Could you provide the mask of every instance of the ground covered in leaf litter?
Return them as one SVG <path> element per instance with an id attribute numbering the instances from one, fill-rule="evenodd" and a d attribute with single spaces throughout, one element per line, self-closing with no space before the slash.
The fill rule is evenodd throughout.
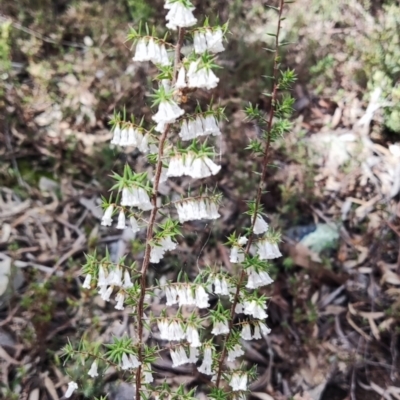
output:
<path id="1" fill-rule="evenodd" d="M 109 149 L 107 119 L 114 109 L 126 104 L 130 113 L 151 115 L 143 97 L 150 90 L 146 78 L 148 67 L 135 68 L 128 61 L 129 51 L 123 43 L 126 31 L 117 26 L 110 35 L 105 27 L 96 33 L 92 25 L 102 14 L 94 5 L 83 3 L 60 12 L 60 25 L 74 24 L 68 33 L 56 38 L 65 46 L 84 43 L 83 48 L 61 52 L 45 40 L 49 32 L 42 28 L 40 37 L 31 32 L 16 38 L 28 48 L 15 53 L 15 64 L 10 72 L 13 84 L 6 85 L 1 106 L 12 118 L 2 118 L 1 142 L 7 145 L 2 149 L 0 212 L 1 227 L 0 244 L 1 297 L 0 346 L 2 396 L 7 399 L 60 399 L 66 387 L 68 371 L 59 359 L 61 347 L 70 339 L 73 344 L 85 333 L 95 340 L 106 341 L 131 329 L 129 310 L 119 312 L 81 289 L 80 267 L 85 252 L 110 250 L 114 257 L 130 252 L 139 261 L 143 254 L 143 232 L 134 239 L 130 232 L 100 229 L 100 196 L 106 194 L 111 182 L 106 176 L 111 170 L 119 171 L 126 160 L 140 171 L 148 167 L 137 155 Z M 400 146 L 398 137 L 382 133 L 378 93 L 365 103 L 355 91 L 343 101 L 309 94 L 313 89 L 300 80 L 295 89 L 297 110 L 292 134 L 274 146 L 275 168 L 271 168 L 263 203 L 273 225 L 284 231 L 283 258 L 273 271 L 275 283 L 264 292 L 271 297 L 268 322 L 273 332 L 265 341 L 246 343 L 246 363 L 259 365 L 259 378 L 251 386 L 252 398 L 271 399 L 323 400 L 400 398 L 399 324 L 400 316 L 400 210 L 398 203 L 400 184 Z M 237 89 L 222 84 L 214 95 L 226 106 L 230 122 L 225 124 L 220 144 L 222 171 L 216 180 L 209 181 L 225 194 L 220 220 L 212 224 L 187 223 L 183 228 L 188 241 L 180 241 L 178 251 L 150 272 L 150 279 L 166 276 L 173 280 L 182 265 L 190 275 L 200 266 L 217 263 L 231 270 L 229 251 L 224 245 L 227 235 L 247 223 L 245 202 L 257 179 L 251 172 L 254 161 L 243 150 L 249 139 L 257 134 L 256 127 L 243 123 L 243 100 L 257 100 L 268 111 L 268 104 L 260 95 L 258 79 L 254 77 Z M 203 376 L 185 369 L 173 369 L 167 356 L 155 364 L 156 377 L 201 388 Z M 112 399 L 130 398 L 132 388 L 121 384 L 117 371 L 109 371 L 103 381 L 94 382 L 93 394 L 98 396 L 106 389 Z M 220 79 L 241 80 L 244 66 L 237 61 L 241 46 L 234 43 L 221 63 L 225 68 Z M 185 193 L 190 183 L 182 180 L 164 187 L 164 194 Z M 155 311 L 163 308 L 163 299 L 156 298 L 152 306 Z M 287 66 L 302 69 L 289 57 Z M 114 16 L 124 10 L 106 7 Z M 92 31 L 93 40 L 84 30 Z"/>

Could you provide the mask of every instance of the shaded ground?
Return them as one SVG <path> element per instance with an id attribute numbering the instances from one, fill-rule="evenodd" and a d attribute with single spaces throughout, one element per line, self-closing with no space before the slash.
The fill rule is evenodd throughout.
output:
<path id="1" fill-rule="evenodd" d="M 246 361 L 259 365 L 259 378 L 252 386 L 252 396 L 261 400 L 300 399 L 400 399 L 399 323 L 400 319 L 400 208 L 398 204 L 400 185 L 400 137 L 383 126 L 386 113 L 371 93 L 382 99 L 386 88 L 382 86 L 380 94 L 366 83 L 374 67 L 343 38 L 353 37 L 357 43 L 367 31 L 367 22 L 382 15 L 382 4 L 374 3 L 369 11 L 363 1 L 329 7 L 325 2 L 299 1 L 288 16 L 286 38 L 296 35 L 288 28 L 298 26 L 299 35 L 285 57 L 285 64 L 299 72 L 293 133 L 273 147 L 276 168 L 271 170 L 263 203 L 273 225 L 284 231 L 284 260 L 276 264 L 274 285 L 265 292 L 270 295 L 269 320 L 272 332 L 267 341 L 247 344 Z M 68 338 L 75 344 L 83 334 L 105 340 L 130 328 L 129 314 L 116 310 L 80 290 L 80 270 L 84 253 L 107 248 L 116 255 L 131 251 L 138 260 L 142 257 L 143 237 L 132 238 L 125 232 L 100 228 L 100 198 L 110 186 L 109 171 L 120 171 L 125 159 L 140 169 L 141 161 L 136 154 L 120 153 L 108 145 L 111 136 L 106 126 L 113 110 L 126 106 L 128 113 L 151 115 L 146 96 L 150 87 L 146 68 L 134 68 L 129 61 L 131 54 L 125 40 L 128 24 L 143 17 L 159 22 L 161 16 L 136 1 L 119 2 L 19 2 L 5 5 L 0 50 L 3 71 L 0 93 L 0 183 L 0 272 L 11 266 L 13 283 L 0 298 L 0 320 L 1 395 L 6 399 L 59 399 L 66 386 L 66 374 L 81 367 L 69 365 L 66 372 L 59 355 Z M 230 122 L 225 125 L 221 144 L 223 170 L 215 183 L 224 194 L 223 217 L 212 226 L 202 224 L 184 225 L 190 238 L 158 269 L 150 270 L 151 277 L 167 276 L 172 279 L 183 264 L 189 275 L 201 256 L 200 265 L 219 263 L 230 269 L 226 236 L 245 223 L 245 201 L 254 188 L 255 177 L 251 173 L 252 161 L 243 150 L 257 129 L 244 123 L 243 103 L 257 100 L 266 111 L 269 105 L 260 94 L 267 85 L 259 76 L 266 73 L 271 62 L 267 54 L 260 56 L 267 25 L 273 24 L 273 15 L 264 11 L 264 3 L 251 2 L 217 3 L 222 22 L 231 19 L 231 42 L 221 61 L 221 85 L 214 95 L 226 106 Z M 297 242 L 321 224 L 332 228 L 339 238 L 317 248 Z M 154 368 L 163 377 L 193 386 L 202 384 L 201 378 L 182 370 L 176 378 L 168 358 Z M 122 398 L 121 389 L 112 389 L 119 377 L 114 371 L 88 389 L 88 397 L 108 391 L 113 399 Z M 171 192 L 185 190 L 185 182 L 165 189 Z M 216 6 L 211 1 L 202 7 L 215 13 Z M 298 11 L 314 6 L 309 14 Z M 399 78 L 392 73 L 394 87 Z M 362 77 L 351 72 L 363 70 Z M 14 23 L 5 28 L 5 20 Z M 327 53 L 334 59 L 326 61 Z"/>

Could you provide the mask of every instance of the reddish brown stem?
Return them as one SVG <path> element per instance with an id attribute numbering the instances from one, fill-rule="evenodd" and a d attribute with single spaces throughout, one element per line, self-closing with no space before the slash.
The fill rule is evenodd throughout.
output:
<path id="1" fill-rule="evenodd" d="M 146 244 L 145 253 L 141 269 L 141 278 L 140 282 L 141 286 L 141 290 L 137 308 L 137 327 L 139 343 L 138 359 L 141 363 L 136 372 L 136 399 L 140 399 L 141 381 L 141 377 L 143 362 L 143 342 L 142 344 L 143 328 L 144 302 L 146 291 L 146 275 L 150 261 L 151 246 L 150 244 L 152 239 L 158 210 L 157 203 L 158 190 L 162 168 L 162 161 L 164 149 L 164 145 L 170 129 L 171 124 L 167 124 L 160 138 L 159 142 L 158 157 L 156 167 L 153 189 L 151 201 L 152 199 L 153 208 L 150 215 L 146 236 Z M 185 31 L 183 28 L 179 28 L 178 41 L 175 49 L 174 68 L 172 86 L 176 81 L 177 73 L 180 60 L 180 54 L 183 43 Z"/>
<path id="2" fill-rule="evenodd" d="M 278 91 L 278 75 L 279 67 L 278 63 L 279 59 L 279 36 L 281 27 L 282 15 L 284 4 L 284 0 L 280 0 L 278 16 L 278 24 L 275 39 L 274 66 L 273 67 L 273 88 L 271 106 L 267 126 L 267 136 L 262 163 L 262 172 L 260 181 L 258 186 L 255 204 L 254 214 L 251 227 L 251 232 L 248 239 L 247 245 L 245 249 L 245 255 L 248 254 L 252 243 L 254 239 L 254 235 L 253 233 L 258 211 L 260 207 L 262 192 L 265 184 L 268 167 L 269 152 L 271 143 L 271 132 L 273 124 L 273 119 L 275 112 L 275 105 L 277 101 Z M 236 306 L 239 300 L 240 289 L 245 276 L 245 272 L 243 268 L 237 285 L 233 302 L 231 308 L 229 324 L 229 332 L 226 336 L 223 345 L 222 351 L 218 363 L 218 369 L 216 381 L 216 387 L 218 388 L 220 384 L 224 360 L 226 356 L 227 350 L 226 346 L 230 338 L 233 327 L 233 323 Z"/>

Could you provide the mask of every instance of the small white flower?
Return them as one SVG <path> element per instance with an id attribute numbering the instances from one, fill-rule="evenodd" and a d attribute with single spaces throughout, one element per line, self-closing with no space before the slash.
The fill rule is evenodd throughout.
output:
<path id="1" fill-rule="evenodd" d="M 121 210 L 119 214 L 118 219 L 117 229 L 125 229 L 126 227 L 126 221 L 125 214 L 123 210 Z"/>
<path id="2" fill-rule="evenodd" d="M 88 375 L 93 378 L 97 377 L 98 375 L 98 367 L 96 359 L 91 365 L 91 367 L 89 371 L 88 370 Z"/>
<path id="3" fill-rule="evenodd" d="M 119 125 L 118 124 L 114 127 L 113 134 L 113 139 L 111 140 L 111 144 L 118 145 L 119 145 L 121 138 L 121 129 Z"/>
<path id="4" fill-rule="evenodd" d="M 123 353 L 122 357 L 122 361 L 121 368 L 123 370 L 127 370 L 133 368 L 133 365 L 131 361 L 126 353 Z"/>
<path id="5" fill-rule="evenodd" d="M 116 297 L 117 305 L 116 303 L 115 309 L 120 310 L 124 310 L 124 304 L 125 295 L 123 293 L 119 292 Z"/>
<path id="6" fill-rule="evenodd" d="M 225 334 L 229 333 L 229 326 L 227 321 L 217 321 L 214 325 L 213 330 L 210 332 L 214 335 Z"/>
<path id="7" fill-rule="evenodd" d="M 245 323 L 242 327 L 241 336 L 244 340 L 252 340 L 252 338 L 251 329 L 249 324 Z"/>
<path id="8" fill-rule="evenodd" d="M 86 289 L 90 289 L 91 287 L 91 278 L 92 278 L 91 274 L 87 274 L 87 276 L 85 278 L 84 282 L 82 286 L 82 288 Z"/>
<path id="9" fill-rule="evenodd" d="M 241 371 L 239 374 L 239 372 L 235 372 L 233 373 L 230 381 L 229 384 L 232 388 L 233 391 L 246 391 L 247 389 L 247 375 L 246 373 Z"/>
<path id="10" fill-rule="evenodd" d="M 108 206 L 102 218 L 101 225 L 106 226 L 111 226 L 112 224 L 112 214 L 115 206 L 111 205 L 109 206 Z"/>
<path id="11" fill-rule="evenodd" d="M 112 286 L 111 286 L 107 288 L 106 286 L 102 286 L 100 292 L 101 298 L 105 301 L 110 301 L 110 297 L 112 293 L 113 289 Z"/>
<path id="12" fill-rule="evenodd" d="M 193 326 L 189 325 L 187 328 L 186 334 L 187 340 L 190 344 L 191 347 L 200 347 L 201 345 L 200 339 L 199 338 L 199 334 L 197 328 Z"/>
<path id="13" fill-rule="evenodd" d="M 197 347 L 190 346 L 189 353 L 189 363 L 196 363 L 198 359 L 199 351 Z"/>
<path id="14" fill-rule="evenodd" d="M 235 263 L 240 263 L 244 262 L 245 258 L 244 252 L 243 251 L 240 247 L 236 246 L 234 246 L 231 248 L 230 257 L 230 262 Z"/>
<path id="15" fill-rule="evenodd" d="M 259 321 L 258 320 L 258 325 L 260 328 L 263 335 L 268 335 L 271 331 L 271 329 L 266 326 L 263 322 Z"/>
<path id="16" fill-rule="evenodd" d="M 254 227 L 254 233 L 256 234 L 260 234 L 264 233 L 268 230 L 269 226 L 260 215 L 257 215 Z"/>
<path id="17" fill-rule="evenodd" d="M 167 298 L 166 304 L 167 306 L 171 306 L 177 304 L 178 302 L 178 294 L 176 289 L 175 286 L 167 286 L 165 290 L 166 294 L 166 300 Z"/>
<path id="18" fill-rule="evenodd" d="M 112 271 L 111 271 L 107 279 L 107 283 L 110 285 L 117 286 L 122 286 L 122 270 L 119 265 Z"/>
<path id="19" fill-rule="evenodd" d="M 182 66 L 179 71 L 175 87 L 179 89 L 187 87 L 186 80 L 186 72 L 184 66 Z"/>
<path id="20" fill-rule="evenodd" d="M 75 390 L 78 389 L 78 386 L 76 382 L 72 381 L 68 383 L 68 387 L 67 390 L 64 395 L 65 398 L 70 398 Z"/>
<path id="21" fill-rule="evenodd" d="M 133 61 L 137 61 L 140 62 L 149 60 L 147 48 L 147 43 L 145 39 L 139 39 L 139 40 L 136 46 L 135 56 L 133 57 Z"/>
<path id="22" fill-rule="evenodd" d="M 135 233 L 140 231 L 140 229 L 138 223 L 135 217 L 133 216 L 130 217 L 130 222 L 132 230 Z"/>
<path id="23" fill-rule="evenodd" d="M 126 289 L 133 287 L 133 284 L 131 280 L 130 274 L 128 270 L 125 270 L 124 273 L 124 281 L 122 287 Z"/>
<path id="24" fill-rule="evenodd" d="M 106 286 L 108 281 L 108 277 L 107 277 L 103 266 L 101 264 L 99 268 L 98 279 L 98 285 L 96 286 Z"/>
<path id="25" fill-rule="evenodd" d="M 196 287 L 195 294 L 195 303 L 197 307 L 201 309 L 204 308 L 208 308 L 209 306 L 209 297 L 205 290 L 203 286 L 199 285 Z"/>
<path id="26" fill-rule="evenodd" d="M 253 340 L 257 340 L 262 338 L 261 334 L 260 333 L 260 327 L 258 325 L 254 325 L 254 329 Z"/>
<path id="27" fill-rule="evenodd" d="M 191 27 L 197 23 L 197 19 L 193 15 L 192 11 L 194 10 L 194 7 L 188 7 L 182 3 L 178 1 L 172 3 L 167 1 L 164 7 L 169 10 L 165 20 L 169 21 L 166 25 L 168 29 L 172 29 L 175 30 L 179 27 Z"/>
<path id="28" fill-rule="evenodd" d="M 198 367 L 198 371 L 202 373 L 207 375 L 211 375 L 213 374 L 212 369 L 212 349 L 209 347 L 205 347 L 203 357 L 203 361 L 201 365 L 201 366 Z"/>
<path id="29" fill-rule="evenodd" d="M 231 362 L 232 362 L 237 358 L 245 354 L 245 353 L 240 345 L 241 344 L 237 344 L 230 350 L 228 350 L 228 355 L 227 360 Z"/>
<path id="30" fill-rule="evenodd" d="M 238 244 L 242 246 L 247 244 L 248 240 L 248 238 L 244 236 L 242 236 L 238 238 Z"/>
<path id="31" fill-rule="evenodd" d="M 136 355 L 131 354 L 130 353 L 129 358 L 132 368 L 136 368 L 141 365 L 141 363 L 136 356 Z"/>
<path id="32" fill-rule="evenodd" d="M 149 137 L 147 133 L 146 135 L 143 136 L 141 141 L 138 147 L 138 150 L 143 153 L 147 153 L 149 152 L 148 137 Z"/>
<path id="33" fill-rule="evenodd" d="M 204 33 L 197 31 L 194 34 L 193 42 L 194 48 L 196 54 L 200 54 L 204 53 L 207 49 L 207 43 L 206 38 Z"/>

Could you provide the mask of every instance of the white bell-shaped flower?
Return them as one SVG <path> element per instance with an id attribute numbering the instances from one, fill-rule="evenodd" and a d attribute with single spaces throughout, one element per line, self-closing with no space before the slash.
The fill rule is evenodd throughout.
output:
<path id="1" fill-rule="evenodd" d="M 199 285 L 196 287 L 195 294 L 195 303 L 197 307 L 201 309 L 204 308 L 208 308 L 209 306 L 209 297 L 203 286 Z"/>
<path id="2" fill-rule="evenodd" d="M 230 262 L 235 263 L 240 263 L 244 262 L 245 258 L 244 252 L 243 251 L 241 247 L 237 246 L 233 246 L 231 249 L 230 254 Z"/>
<path id="3" fill-rule="evenodd" d="M 187 87 L 186 78 L 186 72 L 184 66 L 182 66 L 179 70 L 177 80 L 175 86 L 175 87 L 179 89 Z"/>
<path id="4" fill-rule="evenodd" d="M 117 305 L 116 303 L 115 309 L 118 310 L 124 310 L 124 305 L 125 295 L 123 293 L 119 292 L 116 297 Z"/>
<path id="5" fill-rule="evenodd" d="M 189 354 L 189 363 L 196 363 L 198 359 L 199 351 L 197 347 L 191 346 L 190 345 Z"/>
<path id="6" fill-rule="evenodd" d="M 123 210 L 121 210 L 119 214 L 118 220 L 117 229 L 125 229 L 126 227 L 126 221 L 125 214 Z"/>
<path id="7" fill-rule="evenodd" d="M 91 367 L 89 371 L 88 370 L 88 375 L 93 378 L 97 377 L 98 375 L 98 367 L 96 359 L 91 365 Z"/>
<path id="8" fill-rule="evenodd" d="M 207 375 L 211 375 L 213 374 L 212 369 L 212 350 L 211 348 L 207 346 L 204 350 L 203 356 L 203 360 L 202 364 L 198 367 L 198 371 L 202 373 Z"/>
<path id="9" fill-rule="evenodd" d="M 114 206 L 113 205 L 109 205 L 111 206 L 108 206 L 102 218 L 101 225 L 104 226 L 111 226 L 112 224 L 112 214 L 114 210 Z"/>
<path id="10" fill-rule="evenodd" d="M 241 337 L 245 340 L 252 340 L 251 328 L 249 324 L 245 323 L 242 326 Z"/>
<path id="11" fill-rule="evenodd" d="M 82 288 L 86 289 L 90 289 L 91 287 L 91 278 L 92 278 L 91 274 L 87 274 L 87 276 L 85 278 L 84 282 L 82 286 Z"/>
<path id="12" fill-rule="evenodd" d="M 139 40 L 136 46 L 135 56 L 133 57 L 133 61 L 141 62 L 150 60 L 149 59 L 147 45 L 147 40 L 145 39 L 139 39 Z"/>
<path id="13" fill-rule="evenodd" d="M 70 398 L 75 390 L 78 389 L 78 386 L 76 382 L 72 381 L 68 383 L 68 387 L 67 390 L 64 395 L 65 398 Z"/>
<path id="14" fill-rule="evenodd" d="M 199 334 L 197 328 L 193 326 L 189 325 L 187 328 L 186 333 L 187 340 L 190 344 L 191 347 L 200 347 L 201 345 L 200 339 L 199 338 Z"/>
<path id="15" fill-rule="evenodd" d="M 202 32 L 196 31 L 194 34 L 193 41 L 194 49 L 196 54 L 200 54 L 204 53 L 207 49 L 207 43 L 205 34 Z"/>
<path id="16" fill-rule="evenodd" d="M 122 286 L 124 289 L 128 289 L 133 287 L 133 283 L 132 283 L 129 271 L 125 269 L 124 274 L 124 281 Z"/>
<path id="17" fill-rule="evenodd" d="M 111 144 L 118 145 L 119 145 L 121 138 L 121 129 L 119 125 L 118 124 L 114 127 L 113 134 L 113 139 L 111 140 Z"/>
<path id="18" fill-rule="evenodd" d="M 269 226 L 260 215 L 257 215 L 254 227 L 254 233 L 257 234 L 262 234 L 268 231 Z"/>

